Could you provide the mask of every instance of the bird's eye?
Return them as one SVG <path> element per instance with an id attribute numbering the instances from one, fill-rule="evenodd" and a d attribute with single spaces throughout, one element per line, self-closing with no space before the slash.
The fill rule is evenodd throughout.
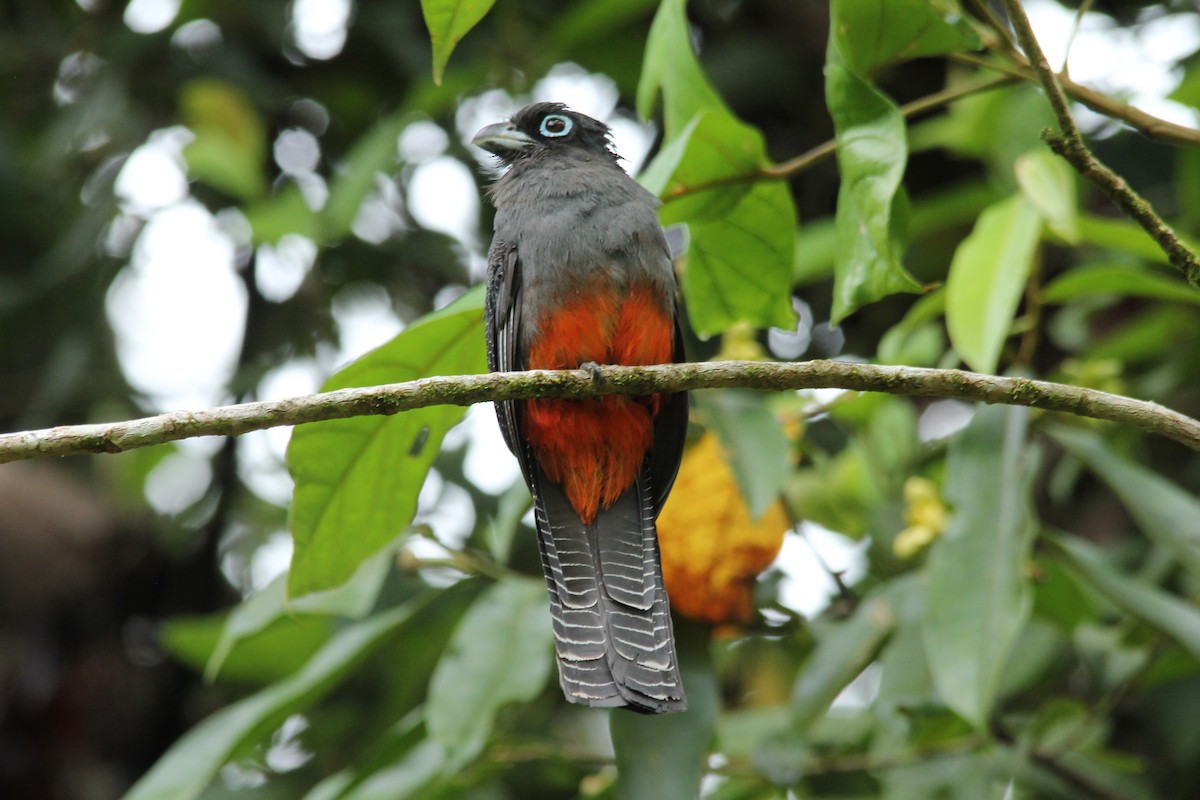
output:
<path id="1" fill-rule="evenodd" d="M 569 134 L 573 126 L 572 120 L 564 115 L 556 114 L 551 114 L 543 118 L 540 127 L 540 132 L 543 136 L 552 138 L 561 137 Z"/>

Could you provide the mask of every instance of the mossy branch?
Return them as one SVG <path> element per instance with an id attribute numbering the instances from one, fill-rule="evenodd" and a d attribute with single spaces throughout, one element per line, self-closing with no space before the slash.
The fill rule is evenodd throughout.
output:
<path id="1" fill-rule="evenodd" d="M 39 457 L 118 452 L 199 436 L 235 436 L 260 429 L 368 415 L 385 415 L 440 404 L 469 405 L 481 402 L 545 397 L 579 399 L 607 394 L 644 395 L 654 392 L 737 387 L 776 391 L 821 388 L 832 388 L 1027 406 L 1116 422 L 1162 435 L 1200 451 L 1200 421 L 1150 402 L 1063 384 L 958 371 L 817 360 L 798 363 L 730 361 L 635 367 L 603 366 L 594 374 L 585 370 L 537 371 L 431 378 L 382 386 L 342 390 L 275 401 L 250 403 L 192 411 L 179 411 L 129 421 L 60 427 L 0 435 L 0 463 Z"/>

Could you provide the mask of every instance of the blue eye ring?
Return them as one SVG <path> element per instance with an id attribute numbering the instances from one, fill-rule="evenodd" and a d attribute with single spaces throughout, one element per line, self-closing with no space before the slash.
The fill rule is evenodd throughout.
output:
<path id="1" fill-rule="evenodd" d="M 573 130 L 573 121 L 567 116 L 560 114 L 549 114 L 542 119 L 539 129 L 539 133 L 543 136 L 549 138 L 559 138 L 567 135 Z"/>

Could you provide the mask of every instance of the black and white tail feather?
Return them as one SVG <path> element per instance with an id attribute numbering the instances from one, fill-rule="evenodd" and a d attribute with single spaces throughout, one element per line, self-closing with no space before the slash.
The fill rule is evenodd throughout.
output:
<path id="1" fill-rule="evenodd" d="M 628 707 L 648 714 L 681 711 L 687 707 L 675 651 L 669 606 L 663 582 L 655 525 L 655 506 L 648 468 L 609 508 L 600 511 L 591 525 L 582 523 L 562 491 L 538 469 L 532 486 L 542 563 L 549 593 L 561 687 L 570 701 L 600 707 Z"/>

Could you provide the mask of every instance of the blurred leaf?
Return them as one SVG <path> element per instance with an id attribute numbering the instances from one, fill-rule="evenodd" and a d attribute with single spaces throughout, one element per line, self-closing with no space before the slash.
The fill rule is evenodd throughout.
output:
<path id="1" fill-rule="evenodd" d="M 1051 540 L 1067 557 L 1067 563 L 1088 582 L 1121 608 L 1171 637 L 1182 646 L 1200 662 L 1200 610 L 1193 604 L 1180 599 L 1137 577 L 1123 573 L 1109 562 L 1097 548 L 1076 538 L 1068 537 L 1056 537 Z"/>
<path id="2" fill-rule="evenodd" d="M 420 0 L 425 21 L 430 34 L 433 54 L 433 80 L 435 84 L 441 85 L 445 67 L 454 49 L 461 40 L 490 10 L 496 0 Z"/>
<path id="3" fill-rule="evenodd" d="M 1058 276 L 1043 290 L 1043 300 L 1048 303 L 1061 303 L 1082 298 L 1101 296 L 1137 296 L 1200 305 L 1200 291 L 1185 282 L 1164 274 L 1127 264 L 1094 264 L 1075 268 Z"/>
<path id="4" fill-rule="evenodd" d="M 710 628 L 681 620 L 674 626 L 682 679 L 686 689 L 689 708 L 685 712 L 652 716 L 617 709 L 610 712 L 610 734 L 616 757 L 618 776 L 613 792 L 615 800 L 641 800 L 648 797 L 657 800 L 690 800 L 697 797 L 707 761 L 707 755 L 713 740 L 719 704 L 719 688 L 709 649 Z"/>
<path id="5" fill-rule="evenodd" d="M 542 690 L 550 673 L 553 633 L 546 607 L 546 593 L 543 581 L 513 579 L 500 581 L 481 595 L 459 624 L 430 681 L 427 711 L 430 736 L 444 747 L 451 764 L 461 765 L 473 758 L 482 750 L 490 733 L 496 712 L 508 703 L 530 700 Z"/>
<path id="6" fill-rule="evenodd" d="M 332 588 L 346 582 L 362 562 L 394 540 L 412 520 L 420 489 L 445 433 L 461 419 L 466 409 L 454 406 L 435 406 L 388 416 L 367 416 L 297 426 L 288 449 L 288 467 L 296 483 L 290 519 L 295 546 L 287 593 L 293 597 Z M 481 292 L 473 291 L 443 310 L 430 314 L 401 334 L 339 371 L 324 384 L 321 391 L 398 382 L 430 376 L 479 373 L 486 369 L 481 318 Z"/>
<path id="7" fill-rule="evenodd" d="M 294 675 L 213 714 L 179 738 L 125 796 L 124 800 L 189 800 L 198 796 L 235 751 L 246 742 L 270 730 L 288 716 L 306 707 L 342 680 L 356 665 L 404 624 L 418 607 L 418 603 L 410 603 L 341 630 Z"/>
<path id="8" fill-rule="evenodd" d="M 183 85 L 179 97 L 181 119 L 196 137 L 183 148 L 190 175 L 239 199 L 258 198 L 266 192 L 267 182 L 264 171 L 267 144 L 265 127 L 253 105 L 236 87 L 223 81 L 207 78 L 197 78 Z"/>
<path id="9" fill-rule="evenodd" d="M 851 616 L 843 621 L 826 623 L 816 633 L 818 641 L 816 649 L 804 665 L 792 694 L 793 726 L 799 733 L 807 730 L 829 707 L 838 694 L 874 660 L 879 649 L 905 614 L 908 604 L 919 603 L 923 587 L 910 575 L 892 580 L 864 599 Z"/>
<path id="10" fill-rule="evenodd" d="M 778 499 L 783 486 L 789 475 L 790 447 L 788 440 L 769 405 L 770 395 L 750 390 L 731 389 L 697 393 L 694 401 L 706 424 L 716 432 L 751 516 L 755 520 L 759 519 L 769 506 Z"/>
<path id="11" fill-rule="evenodd" d="M 983 406 L 951 445 L 947 456 L 945 495 L 954 508 L 947 530 L 932 546 L 928 563 L 925 626 L 926 657 L 943 702 L 979 729 L 986 729 L 1005 663 L 1031 609 L 1031 594 L 1023 571 L 1034 529 L 1029 500 L 1034 469 L 1026 442 L 1028 408 Z"/>
<path id="12" fill-rule="evenodd" d="M 345 236 L 350 230 L 364 200 L 375 186 L 377 174 L 396 168 L 399 158 L 397 148 L 398 137 L 413 119 L 412 113 L 404 108 L 376 121 L 375 125 L 357 140 L 330 183 L 328 200 L 320 213 L 320 229 L 324 240 L 336 240 Z"/>
<path id="13" fill-rule="evenodd" d="M 1079 228 L 1082 242 L 1100 247 L 1112 249 L 1156 263 L 1165 265 L 1169 263 L 1167 257 L 1151 236 L 1141 226 L 1122 218 L 1099 217 L 1088 214 L 1079 214 Z M 1197 249 L 1196 244 L 1184 235 L 1183 240 L 1195 253 Z"/>
<path id="14" fill-rule="evenodd" d="M 335 795 L 340 800 L 403 800 L 428 797 L 430 786 L 440 779 L 448 769 L 446 748 L 443 744 L 432 739 L 425 739 L 412 748 L 398 761 L 377 771 L 345 792 Z"/>
<path id="15" fill-rule="evenodd" d="M 1023 196 L 1032 203 L 1049 228 L 1066 242 L 1074 244 L 1079 240 L 1078 212 L 1075 185 L 1075 174 L 1066 161 L 1043 148 L 1037 148 L 1019 157 L 1015 164 L 1015 171 Z"/>
<path id="16" fill-rule="evenodd" d="M 933 366 L 945 350 L 944 338 L 939 325 L 933 323 L 945 313 L 946 294 L 944 288 L 938 288 L 914 302 L 903 319 L 881 337 L 878 348 L 878 363 L 917 366 Z"/>
<path id="17" fill-rule="evenodd" d="M 231 611 L 204 670 L 206 680 L 211 681 L 216 678 L 225 660 L 238 644 L 285 615 L 308 614 L 360 618 L 371 612 L 393 558 L 395 547 L 386 547 L 376 555 L 362 562 L 348 581 L 339 587 L 324 591 L 307 594 L 289 603 L 287 596 L 287 577 L 283 574 L 260 591 L 245 600 Z"/>
<path id="18" fill-rule="evenodd" d="M 486 545 L 497 563 L 503 565 L 508 563 L 514 538 L 521 525 L 522 519 L 531 506 L 531 499 L 529 491 L 521 480 L 517 480 L 499 496 L 497 512 L 488 523 Z"/>
<path id="19" fill-rule="evenodd" d="M 255 243 L 276 244 L 287 234 L 298 234 L 319 242 L 321 233 L 317 215 L 310 209 L 296 183 L 288 183 L 275 195 L 247 205 L 243 211 L 250 225 Z"/>
<path id="20" fill-rule="evenodd" d="M 334 634 L 334 627 L 328 619 L 308 618 L 277 618 L 237 641 L 239 645 L 224 658 L 220 676 L 223 682 L 263 685 L 285 678 L 300 668 Z M 204 673 L 228 626 L 228 615 L 221 614 L 208 617 L 180 617 L 165 622 L 159 634 L 162 646 L 175 658 L 199 673 Z"/>
<path id="21" fill-rule="evenodd" d="M 965 19 L 944 2 L 925 0 L 833 0 L 832 12 L 846 62 L 855 72 L 864 75 L 889 62 L 958 51 L 979 49 L 982 44 Z"/>
<path id="22" fill-rule="evenodd" d="M 842 50 L 845 46 L 836 11 L 848 4 L 835 3 L 825 71 L 827 103 L 836 129 L 838 166 L 841 179 L 837 205 L 834 303 L 830 320 L 835 325 L 858 308 L 897 292 L 916 292 L 920 287 L 900 263 L 902 244 L 895 241 L 892 215 L 906 163 L 905 123 L 896 104 L 847 66 Z"/>
<path id="23" fill-rule="evenodd" d="M 1009 335 L 1015 313 L 1032 266 L 1043 223 L 1035 208 L 1021 196 L 1014 196 L 990 207 L 982 213 L 973 231 L 956 249 L 947 280 L 946 319 L 951 340 L 956 351 L 973 370 L 984 373 L 995 372 L 1004 341 Z"/>
<path id="24" fill-rule="evenodd" d="M 1200 500 L 1155 472 L 1122 457 L 1110 450 L 1102 438 L 1093 432 L 1064 426 L 1056 426 L 1050 431 L 1052 438 L 1099 476 L 1120 499 L 1144 534 L 1171 554 L 1195 576 L 1200 577 Z"/>

